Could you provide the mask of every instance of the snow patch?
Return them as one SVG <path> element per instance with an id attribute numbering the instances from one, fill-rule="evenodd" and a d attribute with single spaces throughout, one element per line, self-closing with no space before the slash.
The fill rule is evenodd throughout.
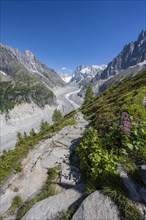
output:
<path id="1" fill-rule="evenodd" d="M 0 73 L 6 76 L 8 75 L 4 72 L 2 71 L 1 71 L 0 72 Z"/>

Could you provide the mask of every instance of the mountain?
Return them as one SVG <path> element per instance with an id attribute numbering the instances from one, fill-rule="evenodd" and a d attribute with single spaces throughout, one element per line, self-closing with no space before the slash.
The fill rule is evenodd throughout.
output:
<path id="1" fill-rule="evenodd" d="M 139 73 L 141 70 L 146 69 L 146 62 L 145 64 L 146 58 L 146 30 L 143 30 L 138 37 L 137 41 L 129 43 L 130 44 L 125 45 L 123 49 L 107 66 L 101 73 L 96 74 L 94 78 L 87 84 L 82 88 L 79 94 L 79 96 L 83 97 L 85 95 L 86 89 L 89 84 L 91 85 L 95 94 L 97 94 L 101 93 L 107 89 L 112 85 L 117 83 L 120 82 L 127 77 L 131 77 Z"/>
<path id="2" fill-rule="evenodd" d="M 61 69 L 61 70 L 57 72 L 58 74 L 62 79 L 64 81 L 67 83 L 69 83 L 71 80 L 73 76 L 72 70 L 68 70 L 66 67 L 65 69 Z"/>
<path id="3" fill-rule="evenodd" d="M 134 66 L 146 60 L 146 30 L 142 30 L 136 42 L 130 42 L 129 44 L 125 45 L 122 51 L 108 64 L 107 68 L 103 71 L 101 75 L 101 79 L 106 79 L 117 74 L 126 69 L 132 66 Z"/>
<path id="4" fill-rule="evenodd" d="M 28 71 L 37 75 L 46 83 L 51 87 L 58 86 L 64 86 L 65 84 L 62 80 L 60 76 L 52 69 L 48 67 L 39 60 L 31 51 L 27 50 L 22 53 L 17 49 L 9 48 L 11 47 L 4 46 L 6 49 L 11 51 L 16 57 L 24 66 Z"/>
<path id="5" fill-rule="evenodd" d="M 95 65 L 89 66 L 85 65 L 81 65 L 77 67 L 73 74 L 74 75 L 72 79 L 71 78 L 71 83 L 76 83 L 80 86 L 84 86 L 85 85 L 89 82 L 97 75 L 100 77 L 101 73 L 106 67 L 106 65 L 104 64 L 100 65 Z"/>
<path id="6" fill-rule="evenodd" d="M 137 64 L 137 65 L 130 67 L 123 71 L 117 74 L 112 77 L 111 77 L 107 80 L 102 80 L 102 83 L 100 85 L 98 82 L 98 89 L 96 91 L 98 96 L 101 92 L 102 93 L 107 89 L 113 85 L 117 84 L 124 80 L 126 78 L 130 78 L 136 75 L 141 71 L 146 69 L 146 59 L 145 61 Z M 101 81 L 101 80 L 99 81 L 100 83 Z"/>
<path id="7" fill-rule="evenodd" d="M 0 61 L 0 88 L 1 92 L 0 101 L 1 104 L 0 109 L 1 111 L 5 111 L 14 108 L 15 105 L 25 102 L 28 103 L 32 102 L 32 101 L 40 107 L 44 107 L 47 104 L 53 104 L 56 99 L 55 96 L 51 90 L 52 87 L 57 86 L 61 86 L 65 85 L 65 84 L 58 74 L 54 70 L 49 68 L 40 62 L 30 51 L 26 51 L 22 53 L 18 50 L 13 49 L 1 44 L 0 47 L 1 60 Z"/>

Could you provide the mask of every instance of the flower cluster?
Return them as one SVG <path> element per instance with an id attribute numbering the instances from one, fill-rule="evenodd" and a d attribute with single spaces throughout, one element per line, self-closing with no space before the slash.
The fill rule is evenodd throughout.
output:
<path id="1" fill-rule="evenodd" d="M 131 123 L 128 118 L 129 116 L 127 112 L 122 112 L 121 115 L 121 122 L 120 123 L 122 132 L 127 135 L 130 135 L 131 131 L 132 124 Z"/>

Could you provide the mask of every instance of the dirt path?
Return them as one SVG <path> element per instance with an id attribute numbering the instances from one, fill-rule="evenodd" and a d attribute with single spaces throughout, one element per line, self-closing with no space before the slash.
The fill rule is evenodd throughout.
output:
<path id="1" fill-rule="evenodd" d="M 47 168 L 53 167 L 60 163 L 62 166 L 62 173 L 61 184 L 67 184 L 71 186 L 76 185 L 80 178 L 79 172 L 74 166 L 70 166 L 68 158 L 69 158 L 71 148 L 75 146 L 77 141 L 81 137 L 84 130 L 88 123 L 84 119 L 82 114 L 78 113 L 76 116 L 77 123 L 76 125 L 68 126 L 64 128 L 51 138 L 44 141 L 38 144 L 28 155 L 22 162 L 23 168 L 22 172 L 17 174 L 13 175 L 1 189 L 0 202 L 0 216 L 4 216 L 4 219 L 8 219 L 8 210 L 12 203 L 12 199 L 17 195 L 21 196 L 22 200 L 25 201 L 37 194 L 40 190 L 47 177 Z"/>

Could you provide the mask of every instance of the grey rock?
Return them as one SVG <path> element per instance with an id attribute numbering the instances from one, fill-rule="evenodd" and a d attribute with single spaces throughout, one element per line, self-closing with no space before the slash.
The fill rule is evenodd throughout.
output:
<path id="1" fill-rule="evenodd" d="M 140 202 L 141 201 L 141 197 L 138 191 L 138 187 L 137 186 L 134 182 L 127 174 L 123 169 L 120 174 L 121 177 L 126 188 L 128 189 L 130 196 L 131 199 L 136 202 Z"/>
<path id="2" fill-rule="evenodd" d="M 72 220 L 110 220 L 119 220 L 120 218 L 119 212 L 116 205 L 111 201 L 111 199 L 100 192 L 99 191 L 95 191 L 95 192 L 88 196 L 82 203 L 78 209 L 75 213 L 72 218 Z"/>
<path id="3" fill-rule="evenodd" d="M 95 94 L 98 95 L 103 92 L 107 89 L 112 85 L 120 82 L 127 77 L 131 77 L 139 73 L 141 70 L 146 69 L 146 30 L 143 30 L 140 34 L 137 40 L 137 41 L 129 43 L 130 44 L 125 45 L 123 49 L 107 66 L 102 72 L 96 74 L 92 80 L 90 80 L 89 84 L 91 85 Z M 82 97 L 84 97 L 86 91 L 87 85 L 84 85 L 79 94 Z"/>
<path id="4" fill-rule="evenodd" d="M 137 64 L 146 60 L 146 30 L 143 30 L 140 34 L 137 40 L 137 41 L 129 43 L 129 44 L 124 46 L 123 50 L 119 53 L 117 57 L 116 57 L 109 63 L 107 67 L 101 74 L 101 79 L 104 79 L 117 74 L 122 70 L 124 70 L 131 66 L 133 66 Z"/>
<path id="5" fill-rule="evenodd" d="M 84 197 L 84 192 L 85 194 L 86 187 L 84 184 L 80 184 L 80 185 L 74 187 L 74 188 L 66 190 L 66 191 L 50 197 L 46 199 L 35 204 L 25 215 L 22 219 L 23 220 L 39 220 L 41 219 L 46 220 L 50 220 L 55 219 L 56 216 L 61 212 L 66 210 L 70 207 L 74 206 L 75 205 Z"/>
<path id="6" fill-rule="evenodd" d="M 14 77 L 14 73 L 16 78 L 16 72 L 21 71 L 29 72 L 29 76 L 30 75 L 35 78 L 38 77 L 39 79 L 40 80 L 47 84 L 49 87 L 58 86 L 63 86 L 66 84 L 65 83 L 57 73 L 52 69 L 41 63 L 41 62 L 31 51 L 27 50 L 23 53 L 21 53 L 18 49 L 14 49 L 5 45 L 1 44 L 0 45 L 0 52 L 1 56 L 0 65 L 0 70 L 1 70 L 12 77 L 13 79 Z"/>

